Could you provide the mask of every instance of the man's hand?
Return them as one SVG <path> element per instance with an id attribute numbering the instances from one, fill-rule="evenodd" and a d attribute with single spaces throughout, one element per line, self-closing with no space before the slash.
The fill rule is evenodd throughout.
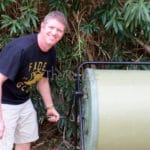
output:
<path id="1" fill-rule="evenodd" d="M 54 107 L 53 107 L 49 109 L 47 109 L 47 116 L 49 116 L 48 119 L 48 121 L 52 122 L 56 122 L 59 121 L 60 117 L 59 113 L 58 113 Z"/>
<path id="2" fill-rule="evenodd" d="M 0 119 L 0 139 L 2 139 L 4 132 L 4 130 L 5 128 L 3 119 Z"/>

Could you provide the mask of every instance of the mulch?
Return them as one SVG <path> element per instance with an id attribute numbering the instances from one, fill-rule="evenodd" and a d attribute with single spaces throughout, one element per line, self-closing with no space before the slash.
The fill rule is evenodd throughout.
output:
<path id="1" fill-rule="evenodd" d="M 58 132 L 57 124 L 55 123 L 51 123 L 47 121 L 45 121 L 42 123 L 43 124 L 39 126 L 39 138 L 36 142 L 32 143 L 31 150 L 58 150 L 57 147 L 57 145 L 61 143 L 62 138 L 62 134 L 59 130 Z"/>

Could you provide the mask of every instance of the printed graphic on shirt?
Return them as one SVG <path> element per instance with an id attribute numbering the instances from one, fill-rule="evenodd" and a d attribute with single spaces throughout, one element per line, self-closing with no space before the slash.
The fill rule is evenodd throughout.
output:
<path id="1" fill-rule="evenodd" d="M 23 77 L 21 82 L 18 82 L 17 84 L 17 88 L 18 88 L 22 91 L 28 93 L 30 89 L 31 85 L 38 83 L 36 82 L 38 81 L 42 78 L 46 70 L 46 68 L 47 62 L 32 62 L 34 63 L 29 63 L 28 69 L 28 73 L 29 73 L 28 77 Z"/>

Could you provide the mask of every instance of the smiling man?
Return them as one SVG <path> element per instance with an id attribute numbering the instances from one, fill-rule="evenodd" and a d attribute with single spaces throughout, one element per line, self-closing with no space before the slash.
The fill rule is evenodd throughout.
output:
<path id="1" fill-rule="evenodd" d="M 57 11 L 53 11 L 46 15 L 42 23 L 41 22 L 40 32 L 37 34 L 32 34 L 20 37 L 15 39 L 10 42 L 5 46 L 0 54 L 0 150 L 13 150 L 13 145 L 15 142 L 15 150 L 30 150 L 31 141 L 32 142 L 38 139 L 38 130 L 37 117 L 33 105 L 29 96 L 30 90 L 32 85 L 36 84 L 39 92 L 41 96 L 47 110 L 47 115 L 53 116 L 48 120 L 52 122 L 57 122 L 59 119 L 59 114 L 56 110 L 53 103 L 50 87 L 47 76 L 46 71 L 51 69 L 55 66 L 56 58 L 56 54 L 54 46 L 61 40 L 64 35 L 67 25 L 67 20 L 63 13 Z"/>

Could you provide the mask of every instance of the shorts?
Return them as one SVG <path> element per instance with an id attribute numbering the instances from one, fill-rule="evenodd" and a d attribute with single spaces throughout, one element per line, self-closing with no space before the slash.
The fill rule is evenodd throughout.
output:
<path id="1" fill-rule="evenodd" d="M 29 143 L 35 141 L 39 138 L 38 131 L 37 115 L 32 103 L 30 99 L 29 100 L 22 104 L 16 105 L 2 104 L 2 112 L 5 125 L 5 129 L 4 134 L 2 139 L 0 139 L 0 150 L 11 150 L 13 149 L 13 145 L 14 143 L 18 144 L 25 143 Z"/>

